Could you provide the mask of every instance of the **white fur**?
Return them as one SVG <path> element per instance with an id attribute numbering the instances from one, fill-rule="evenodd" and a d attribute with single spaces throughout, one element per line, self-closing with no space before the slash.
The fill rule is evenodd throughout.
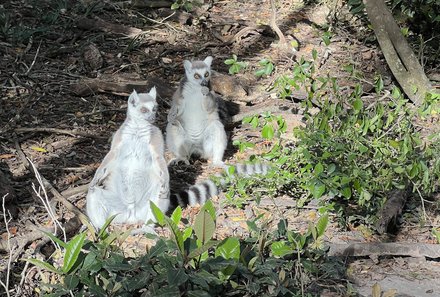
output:
<path id="1" fill-rule="evenodd" d="M 181 161 L 189 164 L 188 160 L 192 154 L 199 154 L 202 158 L 211 160 L 213 165 L 223 167 L 223 155 L 227 145 L 227 139 L 224 127 L 219 118 L 218 110 L 215 97 L 210 93 L 206 86 L 209 81 L 211 73 L 210 66 L 212 62 L 212 57 L 208 57 L 203 61 L 190 62 L 186 60 L 184 62 L 186 80 L 174 94 L 172 106 L 168 118 L 168 122 L 166 130 L 166 140 L 168 149 L 173 153 L 175 157 L 170 163 Z"/>
<path id="2" fill-rule="evenodd" d="M 156 103 L 156 91 L 153 87 L 149 93 L 138 94 L 134 91 L 129 97 L 128 104 L 127 118 L 115 134 L 112 142 L 111 149 L 102 162 L 90 184 L 87 199 L 87 213 L 93 225 L 97 228 L 101 228 L 108 217 L 117 213 L 113 223 L 143 223 L 154 222 L 154 217 L 150 208 L 150 201 L 154 202 L 163 212 L 167 211 L 169 206 L 169 176 L 164 154 L 164 143 L 161 131 L 153 125 Z M 152 230 L 150 226 L 144 226 L 143 230 L 148 232 Z"/>

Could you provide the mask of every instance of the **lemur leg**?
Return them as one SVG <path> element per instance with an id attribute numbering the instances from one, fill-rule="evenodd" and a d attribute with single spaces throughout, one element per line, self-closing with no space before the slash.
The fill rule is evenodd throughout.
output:
<path id="1" fill-rule="evenodd" d="M 107 208 L 104 202 L 105 190 L 98 188 L 94 188 L 89 191 L 87 198 L 87 205 L 86 203 L 87 214 L 93 226 L 99 230 L 105 223 L 109 215 Z"/>
<path id="2" fill-rule="evenodd" d="M 224 164 L 222 160 L 227 144 L 227 138 L 225 130 L 223 124 L 219 121 L 213 121 L 206 128 L 203 140 L 203 158 L 210 159 L 214 166 L 224 167 Z"/>
<path id="3" fill-rule="evenodd" d="M 166 144 L 169 150 L 174 154 L 174 157 L 169 163 L 170 166 L 177 163 L 182 160 L 185 164 L 189 165 L 189 161 L 190 153 L 189 151 L 190 145 L 186 140 L 187 139 L 186 132 L 178 121 L 168 124 L 166 130 Z"/>

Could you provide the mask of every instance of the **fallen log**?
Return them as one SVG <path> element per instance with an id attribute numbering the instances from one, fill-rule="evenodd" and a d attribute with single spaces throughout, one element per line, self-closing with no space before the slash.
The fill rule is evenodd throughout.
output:
<path id="1" fill-rule="evenodd" d="M 406 256 L 419 258 L 424 257 L 435 259 L 440 258 L 440 245 L 436 244 L 410 243 L 379 243 L 362 243 L 340 244 L 329 244 L 330 250 L 329 248 L 328 256 L 349 257 L 364 257 L 368 256 L 372 257 L 383 256 Z"/>

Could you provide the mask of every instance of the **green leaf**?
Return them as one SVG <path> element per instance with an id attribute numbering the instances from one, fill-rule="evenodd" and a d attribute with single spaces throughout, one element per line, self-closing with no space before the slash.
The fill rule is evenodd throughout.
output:
<path id="1" fill-rule="evenodd" d="M 187 257 L 190 260 L 198 257 L 207 251 L 214 246 L 218 244 L 218 241 L 212 240 L 210 240 L 203 245 L 202 246 L 195 249 L 190 252 Z"/>
<path id="2" fill-rule="evenodd" d="M 361 99 L 356 99 L 355 101 L 354 99 L 353 106 L 353 107 L 356 112 L 360 112 L 363 107 L 363 103 Z"/>
<path id="3" fill-rule="evenodd" d="M 43 261 L 41 261 L 37 259 L 36 259 L 29 258 L 24 260 L 36 266 L 46 269 L 51 272 L 58 274 L 63 274 L 63 272 L 55 268 L 55 267 L 48 263 Z"/>
<path id="4" fill-rule="evenodd" d="M 239 260 L 240 254 L 240 243 L 238 239 L 233 237 L 224 240 L 220 243 L 215 252 L 215 257 L 219 257 L 220 256 L 224 258 L 225 259 L 233 259 L 237 261 Z"/>
<path id="5" fill-rule="evenodd" d="M 191 236 L 191 235 L 193 231 L 192 227 L 189 226 L 185 228 L 182 235 L 183 241 L 184 241 Z"/>
<path id="6" fill-rule="evenodd" d="M 67 243 L 66 243 L 60 239 L 58 238 L 53 234 L 49 232 L 43 231 L 41 231 L 45 234 L 56 243 L 62 247 L 65 248 L 67 247 Z"/>
<path id="7" fill-rule="evenodd" d="M 271 244 L 271 251 L 274 256 L 277 257 L 281 257 L 294 253 L 294 249 L 293 251 L 292 247 L 288 246 L 285 241 L 278 241 Z"/>
<path id="8" fill-rule="evenodd" d="M 182 233 L 179 229 L 177 225 L 169 218 L 165 216 L 164 218 L 165 220 L 166 225 L 171 229 L 172 233 L 171 233 L 174 240 L 179 250 L 182 254 L 184 254 L 184 250 L 183 237 Z"/>
<path id="9" fill-rule="evenodd" d="M 315 176 L 319 176 L 324 170 L 324 168 L 322 164 L 320 163 L 316 164 L 316 165 L 314 169 L 314 174 Z"/>
<path id="10" fill-rule="evenodd" d="M 318 237 L 320 237 L 324 234 L 328 224 L 328 214 L 326 213 L 325 215 L 321 216 L 316 224 L 316 229 Z"/>
<path id="11" fill-rule="evenodd" d="M 100 239 L 104 239 L 105 235 L 106 235 L 106 231 L 108 227 L 114 219 L 118 214 L 115 214 L 106 219 L 106 220 L 104 224 L 100 230 L 98 234 L 98 238 Z"/>
<path id="12" fill-rule="evenodd" d="M 404 172 L 405 172 L 405 171 L 404 167 L 400 166 L 396 167 L 395 166 L 394 171 L 399 174 L 400 174 Z"/>
<path id="13" fill-rule="evenodd" d="M 177 226 L 180 222 L 182 213 L 182 209 L 179 205 L 173 212 L 171 216 L 171 219 Z"/>
<path id="14" fill-rule="evenodd" d="M 343 196 L 347 199 L 351 198 L 352 192 L 350 187 L 346 187 L 342 189 L 341 192 Z"/>
<path id="15" fill-rule="evenodd" d="M 79 279 L 76 275 L 67 275 L 66 277 L 65 275 L 63 282 L 66 287 L 67 290 L 74 290 L 78 285 L 80 280 Z"/>
<path id="16" fill-rule="evenodd" d="M 320 182 L 319 182 L 314 185 L 313 184 L 312 190 L 312 194 L 315 199 L 319 198 L 325 193 L 326 189 L 325 185 Z"/>
<path id="17" fill-rule="evenodd" d="M 163 212 L 151 201 L 150 202 L 150 206 L 154 216 L 155 216 L 157 223 L 161 226 L 163 226 L 165 223 L 165 216 Z"/>
<path id="18" fill-rule="evenodd" d="M 176 10 L 179 9 L 180 5 L 176 2 L 172 4 L 171 7 L 172 10 Z"/>
<path id="19" fill-rule="evenodd" d="M 212 200 L 207 200 L 201 209 L 201 211 L 204 210 L 206 210 L 209 214 L 214 222 L 215 222 L 216 218 L 215 208 L 213 204 Z"/>
<path id="20" fill-rule="evenodd" d="M 267 123 L 263 128 L 262 131 L 262 137 L 266 139 L 272 139 L 274 135 L 274 129 L 272 125 Z"/>
<path id="21" fill-rule="evenodd" d="M 317 50 L 315 49 L 312 50 L 312 54 L 313 60 L 317 61 L 315 60 L 317 60 Z"/>
<path id="22" fill-rule="evenodd" d="M 74 265 L 75 265 L 84 243 L 86 237 L 86 233 L 82 233 L 75 236 L 69 241 L 67 245 L 66 250 L 64 257 L 64 261 L 63 266 L 62 268 L 63 272 L 68 273 Z"/>
<path id="23" fill-rule="evenodd" d="M 226 59 L 224 63 L 227 65 L 231 65 L 235 63 L 235 60 L 233 59 L 227 59 L 227 61 Z"/>
<path id="24" fill-rule="evenodd" d="M 211 297 L 211 296 L 208 292 L 201 290 L 192 290 L 194 291 L 189 291 L 187 292 L 188 296 L 189 297 Z"/>
<path id="25" fill-rule="evenodd" d="M 255 72 L 255 76 L 260 77 L 264 75 L 265 75 L 265 69 L 263 68 L 261 69 L 260 69 Z"/>
<path id="26" fill-rule="evenodd" d="M 157 291 L 153 291 L 151 290 L 147 293 L 151 294 L 148 296 L 161 297 L 180 296 L 181 296 L 179 288 L 173 284 L 170 284 L 166 286 L 163 286 L 159 289 Z"/>
<path id="27" fill-rule="evenodd" d="M 168 283 L 171 284 L 178 286 L 182 285 L 183 284 L 187 281 L 189 277 L 188 276 L 185 272 L 185 269 L 181 268 L 177 268 L 179 269 L 172 269 L 167 271 L 167 275 Z"/>
<path id="28" fill-rule="evenodd" d="M 194 230 L 197 237 L 202 243 L 205 243 L 212 238 L 213 235 L 215 230 L 215 223 L 210 214 L 205 210 L 201 210 L 196 217 L 194 223 Z"/>

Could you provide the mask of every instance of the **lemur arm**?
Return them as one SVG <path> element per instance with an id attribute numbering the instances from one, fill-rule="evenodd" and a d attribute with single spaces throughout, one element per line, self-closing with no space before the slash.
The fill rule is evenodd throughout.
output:
<path id="1" fill-rule="evenodd" d="M 168 199 L 169 187 L 169 174 L 167 164 L 164 157 L 164 142 L 162 134 L 160 130 L 156 126 L 152 132 L 149 145 L 150 151 L 153 158 L 153 162 L 157 164 L 157 170 L 159 175 L 161 187 L 160 198 Z"/>
<path id="2" fill-rule="evenodd" d="M 110 176 L 115 159 L 116 161 L 117 154 L 120 148 L 122 133 L 122 125 L 121 128 L 117 130 L 113 137 L 110 150 L 105 157 L 97 170 L 93 179 L 90 184 L 90 187 L 99 186 L 105 186 L 105 180 Z"/>
<path id="3" fill-rule="evenodd" d="M 205 110 L 209 113 L 213 112 L 213 111 L 217 110 L 217 104 L 216 99 L 214 95 L 209 89 L 208 87 L 202 87 L 202 94 L 204 97 L 203 103 L 202 103 Z"/>

